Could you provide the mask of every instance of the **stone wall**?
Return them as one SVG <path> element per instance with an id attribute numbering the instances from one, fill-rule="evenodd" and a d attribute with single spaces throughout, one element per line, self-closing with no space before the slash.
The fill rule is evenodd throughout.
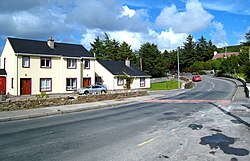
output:
<path id="1" fill-rule="evenodd" d="M 147 91 L 130 91 L 132 92 L 114 93 L 107 94 L 91 95 L 80 95 L 64 96 L 56 98 L 41 98 L 22 100 L 12 101 L 10 100 L 3 102 L 0 103 L 0 111 L 9 111 L 25 109 L 39 108 L 44 107 L 57 106 L 73 104 L 78 104 L 92 102 L 102 101 L 107 100 L 120 99 L 132 97 L 144 96 L 148 95 Z"/>

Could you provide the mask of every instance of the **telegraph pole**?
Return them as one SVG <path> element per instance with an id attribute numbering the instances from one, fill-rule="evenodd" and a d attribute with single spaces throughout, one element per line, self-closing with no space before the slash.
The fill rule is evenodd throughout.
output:
<path id="1" fill-rule="evenodd" d="M 177 50 L 177 66 L 178 70 L 177 68 L 178 72 L 178 90 L 180 87 L 180 71 L 179 58 L 180 48 L 178 45 Z"/>

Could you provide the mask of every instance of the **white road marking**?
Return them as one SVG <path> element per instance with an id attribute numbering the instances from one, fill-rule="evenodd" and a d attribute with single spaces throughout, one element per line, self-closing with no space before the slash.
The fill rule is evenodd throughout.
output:
<path id="1" fill-rule="evenodd" d="M 163 136 L 158 136 L 154 138 L 152 138 L 150 139 L 137 145 L 139 147 L 140 147 L 153 141 Z"/>

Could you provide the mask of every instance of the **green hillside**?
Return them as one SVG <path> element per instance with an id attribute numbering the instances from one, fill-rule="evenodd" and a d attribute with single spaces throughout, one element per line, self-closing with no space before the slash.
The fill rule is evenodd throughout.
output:
<path id="1" fill-rule="evenodd" d="M 227 46 L 227 50 L 226 48 L 227 52 L 239 52 L 241 47 L 243 46 L 241 45 L 237 45 L 233 46 Z M 225 51 L 225 48 L 219 48 L 218 47 L 217 52 L 222 53 L 226 52 Z"/>

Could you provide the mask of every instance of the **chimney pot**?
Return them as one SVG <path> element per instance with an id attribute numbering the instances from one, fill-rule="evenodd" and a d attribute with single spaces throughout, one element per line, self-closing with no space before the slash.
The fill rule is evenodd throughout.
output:
<path id="1" fill-rule="evenodd" d="M 127 58 L 125 61 L 125 65 L 129 67 L 130 67 L 130 60 Z"/>
<path id="2" fill-rule="evenodd" d="M 54 49 L 54 41 L 52 37 L 49 37 L 47 44 L 51 49 Z"/>

